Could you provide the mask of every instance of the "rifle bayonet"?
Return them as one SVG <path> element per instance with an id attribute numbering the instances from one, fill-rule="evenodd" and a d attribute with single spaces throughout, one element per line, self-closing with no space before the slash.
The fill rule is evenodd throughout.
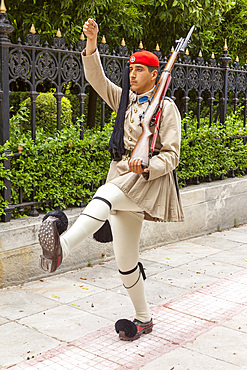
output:
<path id="1" fill-rule="evenodd" d="M 180 38 L 179 40 L 177 40 L 178 45 L 177 43 L 176 51 L 179 53 L 183 53 L 184 52 L 186 48 L 188 43 L 190 42 L 190 38 L 194 30 L 195 26 L 196 25 L 193 25 L 187 35 L 185 39 L 184 38 Z"/>

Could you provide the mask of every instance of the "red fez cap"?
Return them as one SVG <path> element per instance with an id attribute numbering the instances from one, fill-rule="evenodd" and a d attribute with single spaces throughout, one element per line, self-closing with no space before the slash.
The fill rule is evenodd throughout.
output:
<path id="1" fill-rule="evenodd" d="M 140 64 L 152 67 L 158 67 L 159 65 L 159 60 L 157 56 L 153 53 L 145 50 L 141 50 L 132 54 L 129 59 L 129 64 Z"/>

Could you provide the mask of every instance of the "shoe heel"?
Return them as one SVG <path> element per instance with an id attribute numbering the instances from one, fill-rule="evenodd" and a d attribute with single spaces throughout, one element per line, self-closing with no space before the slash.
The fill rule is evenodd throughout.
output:
<path id="1" fill-rule="evenodd" d="M 42 270 L 46 272 L 51 272 L 49 271 L 51 267 L 50 268 L 51 262 L 46 259 L 42 254 L 39 259 L 39 265 Z"/>
<path id="2" fill-rule="evenodd" d="M 48 261 L 48 271 L 49 273 L 54 272 L 52 264 L 52 261 Z"/>
<path id="3" fill-rule="evenodd" d="M 153 327 L 152 329 L 152 327 L 148 328 L 144 331 L 144 334 L 148 334 L 148 333 L 152 332 Z"/>

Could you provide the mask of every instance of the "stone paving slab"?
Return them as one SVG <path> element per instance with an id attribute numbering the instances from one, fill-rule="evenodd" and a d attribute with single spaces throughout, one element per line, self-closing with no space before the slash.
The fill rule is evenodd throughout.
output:
<path id="1" fill-rule="evenodd" d="M 243 226 L 244 233 L 240 228 L 176 243 L 142 252 L 141 259 L 146 269 L 148 278 L 145 282 L 148 300 L 152 305 L 151 309 L 155 324 L 153 332 L 134 342 L 126 342 L 120 341 L 114 330 L 114 322 L 121 317 L 133 317 L 133 310 L 125 291 L 120 282 L 115 261 L 105 262 L 102 266 L 89 267 L 58 275 L 52 276 L 19 286 L 0 290 L 0 368 L 16 370 L 25 369 L 150 369 L 187 369 L 191 370 L 198 369 L 247 369 L 247 356 L 245 356 L 247 341 L 247 274 L 246 263 L 242 261 L 247 242 L 247 227 Z"/>
<path id="2" fill-rule="evenodd" d="M 242 225 L 240 227 L 236 227 L 234 230 L 237 232 L 247 233 L 247 226 L 245 225 L 246 226 Z"/>
<path id="3" fill-rule="evenodd" d="M 247 256 L 245 251 L 243 249 L 241 252 L 237 253 L 236 254 L 235 250 L 231 249 L 217 254 L 218 255 L 214 255 L 214 258 L 215 262 L 219 262 L 226 263 L 226 264 L 238 266 L 242 268 L 247 268 Z M 237 246 L 236 249 L 238 248 Z"/>
<path id="4" fill-rule="evenodd" d="M 44 353 L 52 348 L 56 348 L 60 343 L 60 341 L 50 337 L 50 336 L 38 332 L 33 330 L 33 329 L 15 322 L 10 322 L 0 326 L 0 366 L 9 366 L 27 359 L 31 354 L 36 353 L 34 354 Z"/>
<path id="5" fill-rule="evenodd" d="M 197 271 L 192 271 L 188 270 L 188 266 L 182 266 L 175 269 L 170 270 L 163 272 L 161 272 L 150 278 L 155 280 L 165 282 L 171 286 L 175 287 L 179 287 L 187 290 L 193 290 L 204 287 L 215 281 L 215 277 L 206 275 L 201 273 Z"/>
<path id="6" fill-rule="evenodd" d="M 208 354 L 203 354 L 187 348 L 179 347 L 161 357 L 142 367 L 142 370 L 193 370 L 197 369 L 204 370 L 239 370 L 239 366 L 234 365 L 207 355 Z"/>
<path id="7" fill-rule="evenodd" d="M 201 258 L 216 254 L 217 253 L 221 252 L 221 249 L 216 249 L 216 245 L 210 246 L 205 246 L 201 245 L 198 241 L 194 240 L 195 241 L 190 241 L 178 242 L 173 244 L 169 244 L 165 247 L 166 251 L 172 251 L 177 252 L 182 255 L 191 255 L 196 258 Z"/>
<path id="8" fill-rule="evenodd" d="M 110 321 L 104 318 L 82 311 L 75 306 L 71 302 L 71 305 L 62 305 L 58 307 L 30 316 L 20 320 L 19 322 L 24 325 L 32 328 L 39 332 L 56 339 L 62 341 L 68 342 L 73 340 L 83 335 L 86 335 L 100 327 L 104 327 L 105 325 L 109 324 Z"/>
<path id="9" fill-rule="evenodd" d="M 9 320 L 5 318 L 1 317 L 0 318 L 0 325 L 4 324 L 8 322 L 9 322 Z"/>
<path id="10" fill-rule="evenodd" d="M 225 237 L 226 238 L 217 237 L 221 234 L 217 232 L 218 233 L 215 233 L 199 237 L 190 239 L 190 242 L 195 243 L 199 245 L 209 246 L 215 248 L 224 250 L 231 249 L 234 247 L 238 247 L 241 243 L 237 241 L 230 240 Z"/>
<path id="11" fill-rule="evenodd" d="M 237 316 L 235 316 L 229 320 L 224 323 L 223 326 L 233 330 L 243 332 L 241 333 L 247 334 L 247 311 L 244 311 Z"/>
<path id="12" fill-rule="evenodd" d="M 216 327 L 197 338 L 191 343 L 186 344 L 185 348 L 193 349 L 193 351 L 197 351 L 202 354 L 210 356 L 237 366 L 247 366 L 246 350 L 247 346 L 247 336 L 243 333 L 224 327 Z"/>
<path id="13" fill-rule="evenodd" d="M 197 256 L 193 256 L 192 254 L 180 254 L 177 250 L 177 252 L 171 250 L 167 251 L 166 248 L 154 248 L 156 249 L 149 250 L 142 253 L 142 257 L 145 259 L 159 263 L 161 263 L 171 267 L 177 267 L 186 263 L 188 263 L 196 259 L 201 258 Z"/>
<path id="14" fill-rule="evenodd" d="M 87 299 L 83 299 L 72 302 L 79 307 L 77 308 L 90 313 L 97 316 L 105 318 L 111 321 L 116 322 L 119 318 L 123 316 L 130 317 L 133 315 L 133 309 L 129 302 L 129 298 L 125 295 L 110 291 L 106 293 L 104 292 L 97 293 L 89 296 Z"/>
<path id="15" fill-rule="evenodd" d="M 174 286 L 171 286 L 162 282 L 151 280 L 153 279 L 148 279 L 145 281 L 145 285 L 147 301 L 151 304 L 159 304 L 163 302 L 164 303 L 168 301 L 173 298 L 183 294 L 186 293 L 186 289 Z M 114 291 L 120 294 L 127 296 L 127 294 L 128 294 L 123 286 L 119 286 L 121 287 L 114 289 Z"/>
<path id="16" fill-rule="evenodd" d="M 235 230 L 231 229 L 232 230 L 224 231 L 220 232 L 216 234 L 217 238 L 222 238 L 241 243 L 247 243 L 246 236 L 245 234 Z"/>
<path id="17" fill-rule="evenodd" d="M 40 312 L 45 309 L 56 307 L 59 303 L 55 302 L 52 300 L 45 297 L 40 298 L 40 295 L 20 289 L 15 289 L 9 288 L 11 289 L 6 290 L 4 295 L 4 299 L 0 299 L 0 309 L 1 315 L 11 320 L 16 320 L 26 316 L 32 315 L 36 313 Z"/>
<path id="18" fill-rule="evenodd" d="M 211 257 L 211 256 L 206 258 L 198 260 L 192 262 L 187 265 L 189 271 L 200 272 L 198 273 L 204 274 L 208 276 L 212 276 L 216 278 L 220 278 L 225 277 L 234 273 L 235 272 L 242 270 L 242 267 L 227 262 L 229 261 L 222 262 L 215 259 L 215 256 Z"/>
<path id="19" fill-rule="evenodd" d="M 73 282 L 78 281 L 81 285 L 85 283 L 89 283 L 94 286 L 101 288 L 103 287 L 106 289 L 112 289 L 121 285 L 121 282 L 119 278 L 119 274 L 116 266 L 112 265 L 112 270 L 108 263 L 105 265 L 101 265 L 101 268 L 96 268 L 99 266 L 88 267 L 71 272 L 65 275 L 67 279 L 71 279 Z"/>
<path id="20" fill-rule="evenodd" d="M 102 289 L 87 283 L 86 281 L 78 280 L 78 282 L 73 281 L 65 276 L 58 276 L 51 279 L 42 279 L 42 281 L 38 283 L 38 288 L 36 282 L 29 283 L 27 289 L 25 286 L 25 289 L 37 292 L 38 294 L 57 302 L 59 298 L 59 303 L 68 303 L 86 296 L 102 291 Z"/>

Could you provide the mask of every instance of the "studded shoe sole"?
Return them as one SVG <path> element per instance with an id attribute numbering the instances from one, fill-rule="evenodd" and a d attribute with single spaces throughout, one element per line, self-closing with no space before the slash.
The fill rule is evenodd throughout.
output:
<path id="1" fill-rule="evenodd" d="M 49 216 L 46 220 L 42 222 L 38 235 L 39 242 L 41 246 L 43 253 L 40 257 L 40 267 L 45 271 L 50 273 L 55 272 L 60 265 L 62 261 L 62 249 L 60 243 L 60 239 L 58 231 L 56 226 L 56 222 L 57 218 L 55 217 Z"/>

